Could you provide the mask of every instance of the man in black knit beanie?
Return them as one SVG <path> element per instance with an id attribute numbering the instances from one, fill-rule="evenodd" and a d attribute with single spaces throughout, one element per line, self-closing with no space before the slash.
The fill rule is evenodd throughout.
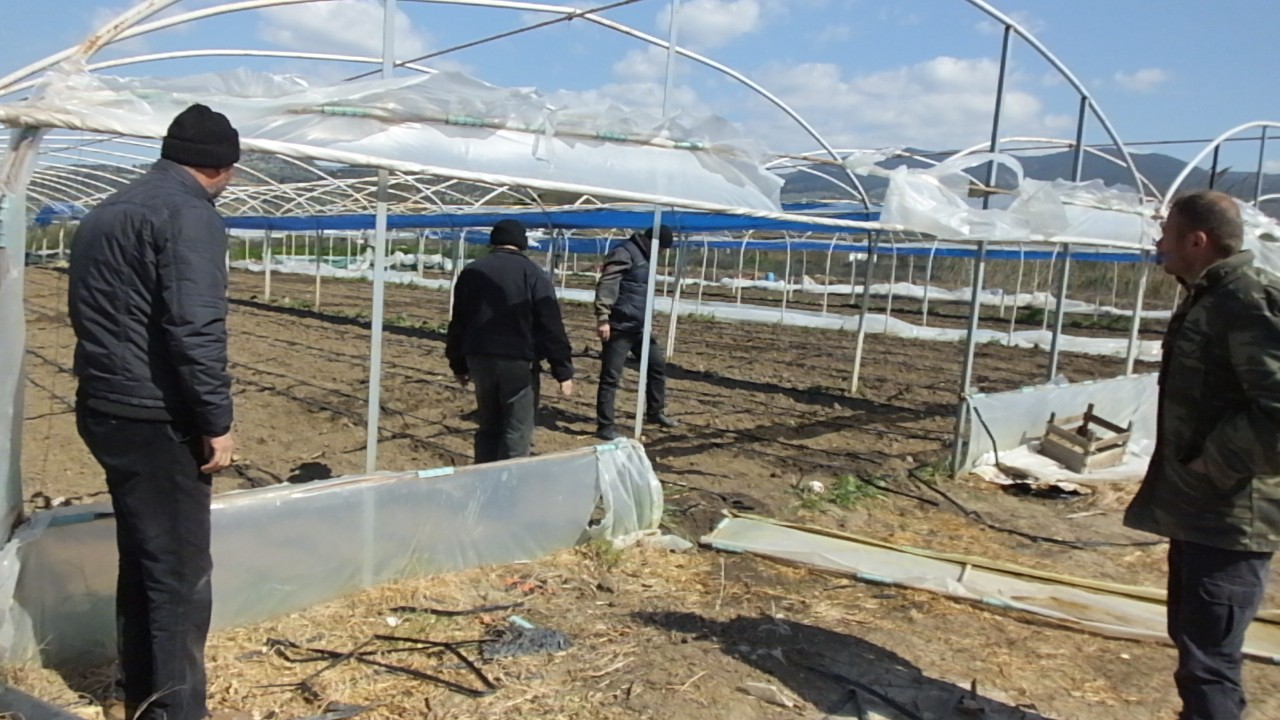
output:
<path id="1" fill-rule="evenodd" d="M 83 218 L 72 241 L 68 309 L 77 340 L 74 367 L 78 380 L 76 415 L 79 434 L 104 471 L 115 514 L 119 557 L 116 608 L 124 717 L 145 720 L 201 720 L 208 716 L 204 652 L 212 608 L 210 536 L 211 475 L 230 466 L 233 454 L 231 381 L 227 371 L 226 230 L 212 202 L 227 187 L 240 154 L 239 135 L 225 116 L 197 103 L 176 116 L 163 140 L 161 158 L 149 172 L 104 200 Z"/>

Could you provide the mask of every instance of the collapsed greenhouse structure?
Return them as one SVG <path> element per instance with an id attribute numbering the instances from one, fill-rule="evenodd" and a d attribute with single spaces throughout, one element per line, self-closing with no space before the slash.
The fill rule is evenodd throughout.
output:
<path id="1" fill-rule="evenodd" d="M 542 232 L 535 258 L 557 277 L 562 299 L 590 301 L 590 290 L 570 287 L 580 256 L 598 256 L 633 229 L 665 222 L 682 237 L 666 272 L 651 264 L 650 309 L 670 315 L 666 347 L 675 350 L 679 316 L 848 330 L 856 340 L 844 358 L 851 394 L 857 393 L 867 333 L 961 343 L 965 357 L 956 388 L 953 473 L 1012 457 L 1051 414 L 1069 415 L 1088 405 L 1114 423 L 1130 426 L 1129 456 L 1117 472 L 1141 474 L 1154 436 L 1155 377 L 1135 372 L 1136 362 L 1159 359 L 1157 342 L 1139 339 L 1140 319 L 1162 315 L 1144 308 L 1146 277 L 1162 208 L 1179 187 L 1157 188 L 1139 175 L 1122 141 L 1085 87 L 1028 30 L 983 1 L 968 0 L 1004 28 L 990 140 L 940 160 L 898 150 L 835 149 L 783 102 L 742 75 L 672 41 L 650 36 L 589 11 L 525 2 L 520 7 L 553 19 L 591 22 L 665 50 L 669 61 L 697 62 L 744 83 L 808 130 L 821 151 L 773 158 L 720 118 L 670 117 L 664 108 L 551 105 L 536 91 L 495 87 L 467 76 L 381 58 L 289 53 L 308 60 L 381 64 L 381 77 L 333 84 L 245 69 L 190 77 L 114 76 L 121 67 L 208 55 L 254 58 L 260 52 L 219 49 L 94 61 L 100 50 L 148 33 L 297 0 L 230 2 L 168 15 L 174 0 L 145 0 L 83 44 L 0 78 L 0 123 L 12 129 L 0 176 L 0 334 L 23 337 L 23 271 L 29 259 L 59 258 L 79 216 L 138 172 L 137 164 L 152 158 L 170 118 L 193 101 L 205 102 L 231 117 L 246 151 L 277 156 L 313 178 L 287 183 L 247 170 L 218 203 L 234 239 L 228 266 L 262 274 L 264 300 L 271 301 L 273 272 L 314 276 L 316 309 L 327 278 L 357 278 L 373 283 L 366 474 L 287 488 L 265 488 L 218 496 L 215 502 L 216 626 L 250 623 L 393 578 L 534 558 L 592 537 L 616 537 L 656 527 L 662 513 L 662 488 L 640 444 L 630 441 L 503 464 L 462 468 L 385 468 L 377 462 L 383 289 L 388 282 L 448 289 L 473 245 L 498 218 L 517 218 Z M 110 652 L 112 523 L 108 507 L 86 505 L 22 515 L 23 344 L 0 347 L 0 513 L 8 542 L 0 556 L 0 658 L 53 661 Z M 1075 139 L 1007 138 L 1000 132 L 1004 75 L 1012 43 L 1020 41 L 1052 65 L 1080 96 Z M 985 343 L 1042 348 L 1049 354 L 1044 384 L 1014 392 L 983 394 L 974 389 L 975 347 Z M 1139 266 L 1133 298 L 1072 300 L 1065 297 L 1074 262 Z M 1049 182 L 1025 178 L 1011 146 L 1065 147 L 1074 153 L 1074 178 Z M 783 205 L 779 172 L 817 172 L 849 194 L 845 201 Z M 1056 377 L 1061 351 L 1115 357 L 1116 378 L 1071 384 Z M 1266 266 L 1280 270 L 1280 229 L 1255 206 L 1246 209 L 1249 246 Z M 1068 336 L 1062 324 L 1069 312 L 1127 317 L 1128 339 Z M 1043 309 L 1041 329 L 997 331 L 978 327 L 982 307 Z M 1082 161 L 1089 152 L 1126 167 L 1134 182 L 1124 189 L 1081 180 Z M 946 289 L 931 285 L 935 258 L 964 258 L 971 274 L 966 288 Z M 965 327 L 929 327 L 929 302 L 966 303 L 970 313 Z M 1015 287 L 986 288 L 985 264 L 996 259 L 1020 262 Z M 781 280 L 747 273 L 749 253 L 785 253 Z M 1227 131 L 1187 166 L 1197 165 L 1225 139 L 1258 131 L 1261 160 L 1271 122 L 1256 122 Z M 919 324 L 892 317 L 894 295 L 922 303 Z M 1083 142 L 1090 123 L 1104 131 L 1116 154 L 1098 153 Z M 885 199 L 874 204 L 859 179 L 886 180 Z M 926 265 L 923 281 L 897 275 L 900 260 L 914 273 L 918 260 Z M 272 596 L 244 600 L 270 574 Z M 37 248 L 27 245 L 31 227 L 51 228 Z M 796 294 L 821 299 L 821 310 L 795 306 Z M 1022 263 L 1036 263 L 1036 283 L 1023 286 Z M 872 282 L 877 264 L 893 266 L 888 282 Z M 778 303 L 748 296 L 744 288 L 778 294 Z M 513 3 L 458 0 L 457 4 L 506 8 Z M 838 303 L 859 305 L 855 315 L 828 312 Z M 872 297 L 889 301 L 885 313 L 870 313 Z M 555 506 L 555 513 L 516 512 L 516 508 Z M 703 298 L 703 288 L 728 290 L 722 299 Z M 329 533 L 345 511 L 346 533 Z"/>

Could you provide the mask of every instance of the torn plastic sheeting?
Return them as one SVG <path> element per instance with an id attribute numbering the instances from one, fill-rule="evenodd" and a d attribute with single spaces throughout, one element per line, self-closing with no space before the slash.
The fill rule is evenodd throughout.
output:
<path id="1" fill-rule="evenodd" d="M 277 75 L 240 70 L 178 78 L 128 78 L 78 71 L 71 63 L 49 72 L 29 99 L 0 106 L 0 122 L 15 125 L 46 126 L 152 138 L 162 137 L 171 118 L 197 98 L 227 115 L 238 129 L 246 148 L 320 159 L 347 158 L 350 164 L 374 165 L 379 158 L 456 171 L 552 181 L 626 192 L 649 193 L 660 186 L 667 196 L 757 210 L 779 210 L 782 179 L 764 170 L 764 148 L 745 140 L 733 124 L 713 116 L 661 118 L 641 108 L 625 109 L 578 94 L 561 93 L 549 98 L 532 89 L 500 88 L 454 72 L 333 84 L 293 75 Z"/>
<path id="2" fill-rule="evenodd" d="M 846 535 L 743 517 L 730 517 L 701 541 L 718 550 L 749 553 L 849 576 L 868 582 L 904 586 L 1000 607 L 1032 613 L 1083 629 L 1114 637 L 1167 643 L 1165 606 L 1156 591 L 1105 584 L 1007 566 L 988 561 L 976 564 L 914 549 L 904 550 L 881 543 L 869 543 Z M 1245 655 L 1280 665 L 1280 627 L 1266 619 L 1253 622 L 1246 636 Z"/>
<path id="3" fill-rule="evenodd" d="M 486 565 L 535 559 L 593 536 L 612 537 L 658 526 L 662 510 L 662 490 L 641 445 L 625 439 L 606 446 L 513 461 L 437 471 L 385 473 L 234 492 L 216 496 L 213 504 L 214 630 L 248 624 L 296 611 L 377 583 Z M 107 505 L 74 507 L 39 513 L 23 526 L 0 554 L 0 589 L 11 583 L 13 592 L 0 598 L 0 659 L 14 663 L 38 657 L 46 663 L 111 659 L 114 653 L 115 523 Z M 590 522 L 598 507 L 604 510 L 603 521 Z"/>

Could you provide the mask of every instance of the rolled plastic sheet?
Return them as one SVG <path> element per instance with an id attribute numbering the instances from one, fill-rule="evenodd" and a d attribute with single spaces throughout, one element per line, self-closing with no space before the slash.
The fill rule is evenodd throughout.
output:
<path id="1" fill-rule="evenodd" d="M 1168 643 L 1164 594 L 1151 589 L 1125 586 L 1043 572 L 973 557 L 949 555 L 913 548 L 903 548 L 852 535 L 747 517 L 731 517 L 702 539 L 702 543 L 720 550 L 758 555 L 827 572 L 850 576 L 866 582 L 914 588 L 987 605 L 1031 613 L 1080 629 L 1118 638 Z M 1275 613 L 1267 612 L 1247 630 L 1245 655 L 1268 662 L 1280 663 L 1280 626 L 1269 620 Z"/>
<path id="2" fill-rule="evenodd" d="M 594 537 L 611 538 L 658 526 L 662 511 L 662 489 L 641 446 L 630 440 L 564 453 L 489 464 L 408 472 L 389 472 L 227 493 L 213 498 L 214 630 L 249 624 L 296 611 L 376 584 L 494 564 L 531 560 Z M 0 658 L 9 663 L 34 659 L 60 664 L 109 660 L 114 654 L 115 522 L 108 505 L 63 508 L 35 514 L 0 553 Z"/>
<path id="3" fill-rule="evenodd" d="M 239 131 L 244 149 L 364 166 L 398 169 L 414 166 L 437 169 L 441 176 L 469 179 L 485 174 L 516 180 L 542 180 L 595 188 L 606 197 L 609 190 L 648 194 L 661 186 L 664 196 L 755 210 L 779 210 L 782 179 L 763 169 L 766 153 L 732 124 L 715 116 L 663 118 L 644 109 L 629 109 L 584 95 L 565 93 L 547 96 L 528 88 L 500 88 L 454 72 L 332 84 L 294 75 L 278 75 L 241 70 L 177 78 L 128 78 L 88 73 L 69 63 L 47 73 L 29 99 L 0 106 L 0 123 L 16 126 L 51 127 L 151 138 L 162 138 L 171 119 L 193 102 L 202 102 L 227 115 Z"/>

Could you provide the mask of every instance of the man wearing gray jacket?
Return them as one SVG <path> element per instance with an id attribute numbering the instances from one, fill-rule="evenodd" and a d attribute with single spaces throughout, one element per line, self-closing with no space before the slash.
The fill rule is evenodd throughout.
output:
<path id="1" fill-rule="evenodd" d="M 212 203 L 228 184 L 240 153 L 238 133 L 225 116 L 197 103 L 175 117 L 163 141 L 160 160 L 146 174 L 104 200 L 82 219 L 71 244 L 69 311 L 76 338 L 74 369 L 79 381 L 76 411 L 78 432 L 105 473 L 115 515 L 119 556 L 116 608 L 119 655 L 126 717 L 148 720 L 201 720 L 207 716 L 204 650 L 211 614 L 210 498 L 211 474 L 227 468 L 232 462 L 232 402 L 227 368 L 226 231 Z"/>
<path id="2" fill-rule="evenodd" d="M 654 231 L 650 228 L 633 234 L 607 254 L 597 285 L 594 305 L 597 321 L 597 335 L 602 340 L 601 369 L 597 394 L 597 438 L 610 441 L 623 437 L 616 425 L 615 408 L 616 392 L 628 356 L 633 355 L 639 360 L 643 349 L 642 339 L 648 300 L 649 267 Z M 655 338 L 651 334 L 649 363 L 646 381 L 646 422 L 665 428 L 675 428 L 680 424 L 665 414 L 665 356 Z M 673 234 L 670 228 L 664 225 L 658 229 L 658 247 L 665 250 L 673 245 Z"/>

